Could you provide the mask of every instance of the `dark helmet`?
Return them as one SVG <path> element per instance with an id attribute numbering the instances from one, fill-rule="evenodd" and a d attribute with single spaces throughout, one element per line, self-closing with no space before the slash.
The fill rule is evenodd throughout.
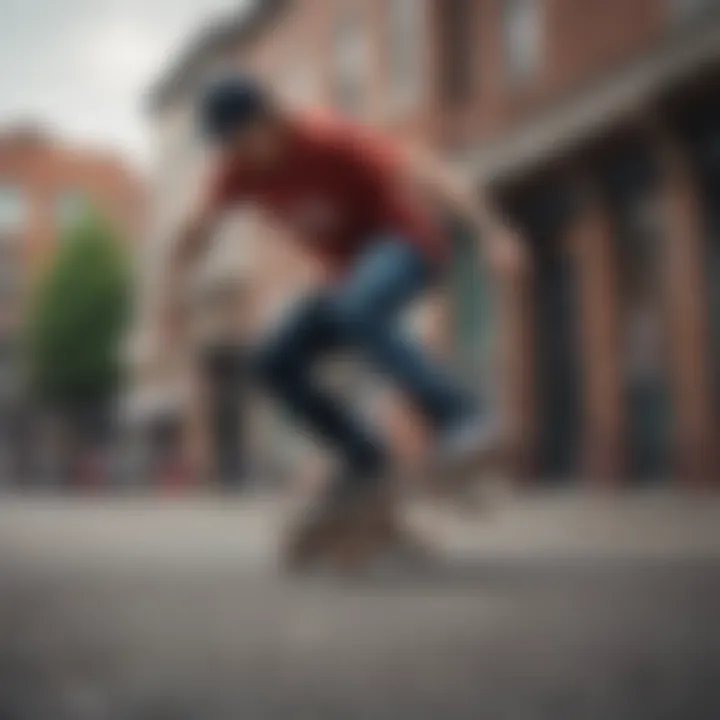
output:
<path id="1" fill-rule="evenodd" d="M 211 81 L 203 90 L 199 109 L 199 121 L 201 132 L 206 139 L 212 142 L 221 142 L 237 130 L 267 115 L 269 111 L 270 102 L 266 91 L 256 79 L 248 75 L 238 74 Z"/>

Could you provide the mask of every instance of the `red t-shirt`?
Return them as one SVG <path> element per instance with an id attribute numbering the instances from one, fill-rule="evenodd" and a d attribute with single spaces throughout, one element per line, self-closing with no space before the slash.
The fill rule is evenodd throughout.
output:
<path id="1" fill-rule="evenodd" d="M 218 209 L 246 202 L 256 204 L 284 224 L 296 238 L 333 268 L 341 271 L 361 249 L 389 234 L 414 245 L 433 262 L 441 261 L 446 255 L 446 245 L 438 220 L 406 183 L 404 157 L 386 142 L 356 126 L 335 119 L 302 117 L 293 120 L 289 130 L 285 158 L 280 166 L 268 170 L 237 166 L 230 161 L 221 162 L 210 188 L 211 201 Z"/>

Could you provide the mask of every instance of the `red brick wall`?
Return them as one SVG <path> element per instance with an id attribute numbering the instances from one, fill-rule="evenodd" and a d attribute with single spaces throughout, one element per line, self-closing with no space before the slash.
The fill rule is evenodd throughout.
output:
<path id="1" fill-rule="evenodd" d="M 509 81 L 501 27 L 504 0 L 472 0 L 474 4 L 474 25 L 477 38 L 473 68 L 476 80 L 474 98 L 468 107 L 454 110 L 436 105 L 436 117 L 444 137 L 454 143 L 486 141 L 606 74 L 623 63 L 647 50 L 671 27 L 669 5 L 673 0 L 540 0 L 543 31 L 544 54 L 536 76 L 519 86 Z M 434 0 L 436 14 L 443 11 L 443 0 Z"/>
<path id="2" fill-rule="evenodd" d="M 425 73 L 426 93 L 424 100 L 410 112 L 388 117 L 383 108 L 387 99 L 388 55 L 390 47 L 388 33 L 388 0 L 304 0 L 295 2 L 249 47 L 242 47 L 238 59 L 260 69 L 280 86 L 294 65 L 311 57 L 319 84 L 318 105 L 332 105 L 333 30 L 342 13 L 350 9 L 366 24 L 370 61 L 367 98 L 367 119 L 381 124 L 406 139 L 450 140 L 452 144 L 488 140 L 600 77 L 652 46 L 673 29 L 670 0 L 539 0 L 544 51 L 537 75 L 522 85 L 509 83 L 501 29 L 504 0 L 470 0 L 473 30 L 472 69 L 475 84 L 472 100 L 464 107 L 450 108 L 443 105 L 440 89 L 440 16 L 449 5 L 441 0 L 417 0 L 426 3 Z"/>
<path id="3" fill-rule="evenodd" d="M 119 159 L 111 155 L 64 145 L 49 137 L 30 130 L 22 129 L 0 134 L 0 183 L 18 187 L 26 196 L 28 204 L 28 216 L 21 229 L 23 252 L 31 273 L 39 268 L 52 251 L 58 230 L 54 215 L 56 199 L 65 191 L 79 191 L 117 223 L 128 243 L 138 240 L 142 226 L 145 199 L 141 182 Z"/>

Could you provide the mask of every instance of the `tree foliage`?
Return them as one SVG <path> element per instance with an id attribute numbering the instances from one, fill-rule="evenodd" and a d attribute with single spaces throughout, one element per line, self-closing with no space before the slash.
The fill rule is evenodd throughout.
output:
<path id="1" fill-rule="evenodd" d="M 121 372 L 120 346 L 129 314 L 130 291 L 128 265 L 121 245 L 111 227 L 102 217 L 88 211 L 81 219 L 60 234 L 58 248 L 45 275 L 39 283 L 28 323 L 28 343 L 31 390 L 40 401 L 58 410 L 71 413 L 107 403 L 117 389 Z"/>

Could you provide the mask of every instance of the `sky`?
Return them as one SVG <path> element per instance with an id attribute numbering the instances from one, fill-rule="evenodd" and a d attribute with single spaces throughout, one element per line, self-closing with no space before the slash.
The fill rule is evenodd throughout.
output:
<path id="1" fill-rule="evenodd" d="M 15 122 L 29 120 L 51 129 L 69 140 L 117 150 L 139 164 L 147 163 L 149 155 L 148 135 L 142 107 L 143 93 L 182 44 L 207 19 L 245 4 L 245 0 L 0 0 L 0 127 Z"/>

